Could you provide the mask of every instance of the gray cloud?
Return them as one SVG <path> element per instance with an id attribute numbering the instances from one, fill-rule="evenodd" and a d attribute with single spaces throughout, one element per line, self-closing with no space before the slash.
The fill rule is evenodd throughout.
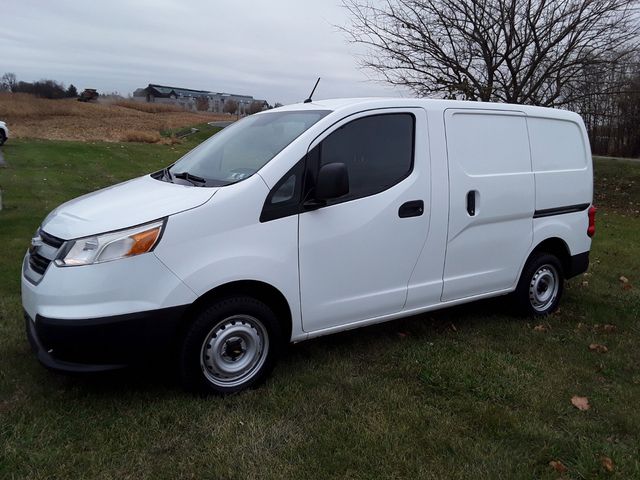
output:
<path id="1" fill-rule="evenodd" d="M 274 102 L 291 103 L 305 99 L 317 76 L 323 77 L 316 98 L 353 96 L 406 95 L 403 91 L 369 80 L 366 72 L 357 68 L 356 50 L 335 27 L 349 21 L 337 0 L 308 1 L 284 0 L 263 1 L 233 0 L 113 0 L 108 2 L 21 0 L 2 4 L 3 27 L 0 31 L 0 71 L 14 71 L 19 79 L 30 81 L 42 78 L 52 78 L 82 88 L 89 87 L 126 94 L 150 82 L 209 90 L 248 94 Z"/>

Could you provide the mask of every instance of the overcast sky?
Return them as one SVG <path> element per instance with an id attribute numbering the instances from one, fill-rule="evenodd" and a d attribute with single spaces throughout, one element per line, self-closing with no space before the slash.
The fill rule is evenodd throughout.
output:
<path id="1" fill-rule="evenodd" d="M 271 102 L 292 103 L 305 99 L 319 75 L 322 79 L 314 99 L 355 96 L 407 96 L 407 93 L 372 80 L 371 74 L 358 68 L 356 57 L 357 50 L 335 26 L 348 24 L 347 12 L 340 6 L 340 0 L 128 0 L 91 1 L 71 0 L 0 0 L 0 72 L 14 72 L 19 80 L 30 81 L 49 78 L 82 88 L 96 88 L 101 92 L 116 91 L 125 95 L 150 83 L 251 95 Z"/>

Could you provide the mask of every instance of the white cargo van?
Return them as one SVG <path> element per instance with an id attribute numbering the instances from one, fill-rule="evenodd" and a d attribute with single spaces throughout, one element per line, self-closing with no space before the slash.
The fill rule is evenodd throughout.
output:
<path id="1" fill-rule="evenodd" d="M 558 307 L 565 279 L 585 271 L 595 226 L 592 202 L 592 164 L 587 134 L 579 116 L 566 111 L 514 105 L 414 99 L 339 99 L 293 105 L 253 115 L 223 130 L 164 170 L 80 197 L 55 209 L 42 223 L 23 262 L 22 293 L 28 335 L 40 361 L 47 367 L 65 371 L 95 371 L 117 368 L 139 360 L 154 362 L 174 347 L 183 382 L 188 389 L 224 393 L 252 387 L 267 375 L 284 344 L 492 296 L 511 294 L 524 314 L 546 315 Z"/>

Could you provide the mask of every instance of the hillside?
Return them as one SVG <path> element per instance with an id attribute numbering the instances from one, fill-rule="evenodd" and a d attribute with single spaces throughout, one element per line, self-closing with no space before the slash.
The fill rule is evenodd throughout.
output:
<path id="1" fill-rule="evenodd" d="M 151 143 L 161 140 L 160 131 L 173 129 L 216 120 L 230 120 L 233 116 L 198 112 L 189 112 L 171 105 L 138 103 L 131 101 L 122 101 L 114 103 L 84 103 L 73 100 L 51 100 L 39 98 L 26 94 L 0 93 L 0 120 L 7 122 L 11 132 L 11 136 L 17 138 L 35 138 L 56 140 L 107 141 L 145 141 Z"/>

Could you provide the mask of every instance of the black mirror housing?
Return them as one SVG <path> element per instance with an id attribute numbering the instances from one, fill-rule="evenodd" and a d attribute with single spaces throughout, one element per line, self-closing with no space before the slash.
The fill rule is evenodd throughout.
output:
<path id="1" fill-rule="evenodd" d="M 328 200 L 341 197 L 349 193 L 349 179 L 347 166 L 343 163 L 329 163 L 321 167 L 318 173 L 315 191 L 315 198 L 318 200 Z"/>

